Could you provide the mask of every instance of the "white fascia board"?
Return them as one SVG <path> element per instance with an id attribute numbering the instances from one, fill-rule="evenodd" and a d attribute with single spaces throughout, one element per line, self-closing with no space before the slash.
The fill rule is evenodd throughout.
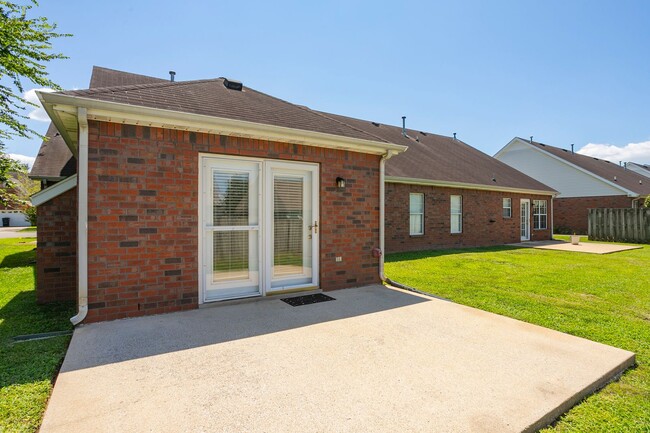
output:
<path id="1" fill-rule="evenodd" d="M 64 180 L 57 183 L 31 196 L 30 199 L 34 206 L 38 206 L 68 191 L 77 186 L 77 176 L 76 174 L 69 177 Z"/>
<path id="2" fill-rule="evenodd" d="M 499 192 L 506 192 L 522 194 L 546 195 L 555 197 L 560 193 L 546 190 L 538 190 L 517 188 L 496 186 L 458 182 L 444 181 L 439 181 L 423 179 L 400 177 L 390 176 L 386 176 L 386 183 L 392 183 L 407 184 L 427 186 L 464 189 L 481 190 Z"/>
<path id="3" fill-rule="evenodd" d="M 221 135 L 232 135 L 241 137 L 336 149 L 380 155 L 390 152 L 399 153 L 406 151 L 407 146 L 310 131 L 217 117 L 103 101 L 80 97 L 50 93 L 40 93 L 39 97 L 44 102 L 43 106 L 50 105 L 50 110 L 46 109 L 51 117 L 61 117 L 49 111 L 57 111 L 75 114 L 77 106 L 87 108 L 88 120 L 94 120 L 199 132 Z M 71 142 L 76 148 L 76 140 L 68 133 Z M 59 123 L 53 118 L 55 125 L 59 127 Z"/>
<path id="4" fill-rule="evenodd" d="M 530 148 L 563 163 L 568 166 L 593 178 L 625 193 L 629 197 L 639 197 L 639 194 L 632 191 L 602 177 L 592 172 L 574 164 L 540 148 L 531 144 L 525 140 L 518 137 L 515 137 L 511 142 L 494 155 L 496 159 L 510 146 L 515 142 L 519 142 L 525 144 Z"/>

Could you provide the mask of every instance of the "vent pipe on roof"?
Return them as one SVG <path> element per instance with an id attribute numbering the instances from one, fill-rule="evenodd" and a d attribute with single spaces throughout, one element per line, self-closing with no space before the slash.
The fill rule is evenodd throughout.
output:
<path id="1" fill-rule="evenodd" d="M 533 142 L 533 136 L 530 136 L 530 140 L 529 140 L 532 145 Z"/>
<path id="2" fill-rule="evenodd" d="M 402 116 L 402 135 L 407 138 L 408 138 L 408 136 L 406 132 L 406 126 L 405 124 L 406 120 L 406 116 Z"/>
<path id="3" fill-rule="evenodd" d="M 176 72 L 174 71 L 169 71 L 170 79 L 171 82 L 174 82 L 175 80 L 175 76 Z"/>
<path id="4" fill-rule="evenodd" d="M 571 147 L 571 153 L 574 154 L 574 145 L 572 142 Z"/>
<path id="5" fill-rule="evenodd" d="M 627 164 L 629 163 L 625 162 L 623 164 L 624 169 L 627 170 Z"/>
<path id="6" fill-rule="evenodd" d="M 456 140 L 457 140 L 457 134 L 455 131 L 453 134 L 453 139 Z"/>

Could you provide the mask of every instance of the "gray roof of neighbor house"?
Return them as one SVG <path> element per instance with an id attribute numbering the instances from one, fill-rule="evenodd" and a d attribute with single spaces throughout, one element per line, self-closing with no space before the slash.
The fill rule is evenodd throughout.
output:
<path id="1" fill-rule="evenodd" d="M 94 67 L 90 89 L 60 92 L 65 95 L 123 104 L 244 121 L 385 143 L 408 146 L 408 151 L 393 157 L 387 163 L 387 175 L 396 178 L 408 178 L 447 183 L 478 185 L 491 189 L 524 189 L 554 193 L 553 189 L 456 139 L 439 135 L 408 130 L 409 139 L 403 136 L 400 128 L 318 111 L 290 103 L 246 87 L 241 91 L 226 88 L 223 78 L 204 80 L 172 82 L 113 70 Z M 46 147 L 44 154 L 38 156 L 39 160 L 49 156 L 52 150 Z"/>
<path id="2" fill-rule="evenodd" d="M 519 139 L 528 143 L 563 160 L 581 168 L 601 178 L 614 183 L 628 190 L 640 195 L 645 196 L 650 194 L 650 178 L 611 162 L 597 158 L 571 152 L 571 150 L 559 148 L 538 142 L 528 140 L 518 137 Z"/>
<path id="3" fill-rule="evenodd" d="M 458 183 L 480 185 L 496 189 L 502 188 L 523 189 L 540 191 L 555 192 L 555 190 L 538 181 L 455 138 L 406 128 L 406 133 L 411 138 L 403 137 L 402 128 L 328 113 L 322 113 L 380 137 L 387 141 L 408 146 L 408 151 L 390 158 L 386 164 L 386 175 L 390 177 L 417 179 L 439 182 Z"/>
<path id="4" fill-rule="evenodd" d="M 37 179 L 60 180 L 76 173 L 76 160 L 53 123 L 51 122 L 45 135 L 48 139 L 43 141 L 30 173 L 31 178 Z M 90 88 L 97 88 L 121 85 L 154 83 L 157 82 L 166 82 L 166 80 L 142 75 L 135 74 L 94 66 L 92 72 L 90 83 Z"/>

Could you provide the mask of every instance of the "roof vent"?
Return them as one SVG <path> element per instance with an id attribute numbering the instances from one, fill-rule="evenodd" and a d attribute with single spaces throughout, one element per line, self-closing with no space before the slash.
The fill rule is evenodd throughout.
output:
<path id="1" fill-rule="evenodd" d="M 457 134 L 455 131 L 453 134 L 453 139 L 456 140 L 457 138 Z"/>
<path id="2" fill-rule="evenodd" d="M 574 145 L 572 142 L 571 147 L 571 153 L 574 154 Z"/>
<path id="3" fill-rule="evenodd" d="M 224 86 L 229 89 L 232 90 L 242 91 L 243 87 L 243 83 L 242 82 L 230 79 L 224 78 Z"/>
<path id="4" fill-rule="evenodd" d="M 175 81 L 175 77 L 176 73 L 175 71 L 169 71 L 170 79 L 171 82 L 174 82 Z"/>
<path id="5" fill-rule="evenodd" d="M 427 136 L 427 133 L 426 133 L 422 131 L 420 131 L 420 134 L 424 135 L 422 136 Z"/>
<path id="6" fill-rule="evenodd" d="M 375 122 L 371 122 L 372 124 L 373 125 L 377 127 L 381 126 L 380 125 L 379 123 Z"/>
<path id="7" fill-rule="evenodd" d="M 530 139 L 529 141 L 532 145 L 533 141 L 533 136 L 530 136 Z"/>

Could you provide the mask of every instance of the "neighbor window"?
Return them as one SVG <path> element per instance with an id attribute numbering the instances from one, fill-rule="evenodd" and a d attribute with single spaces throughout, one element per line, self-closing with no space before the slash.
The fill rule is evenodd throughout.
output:
<path id="1" fill-rule="evenodd" d="M 512 216 L 512 203 L 511 198 L 503 198 L 503 217 L 506 218 L 511 218 Z"/>
<path id="2" fill-rule="evenodd" d="M 547 229 L 547 200 L 533 200 L 533 225 L 534 229 Z"/>
<path id="3" fill-rule="evenodd" d="M 458 195 L 451 195 L 451 204 L 450 208 L 451 222 L 451 233 L 462 233 L 462 196 Z"/>
<path id="4" fill-rule="evenodd" d="M 424 235 L 424 194 L 420 193 L 410 193 L 410 235 Z"/>

